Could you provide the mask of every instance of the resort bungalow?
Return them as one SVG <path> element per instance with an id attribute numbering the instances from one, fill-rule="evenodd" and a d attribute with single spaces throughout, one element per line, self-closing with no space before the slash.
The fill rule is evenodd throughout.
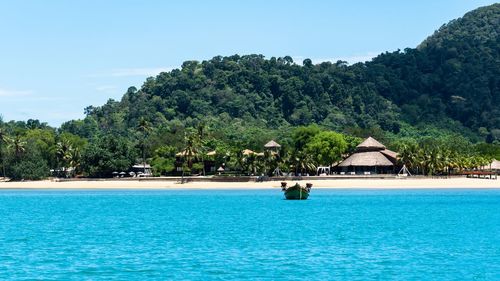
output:
<path id="1" fill-rule="evenodd" d="M 339 173 L 351 175 L 358 174 L 366 175 L 373 174 L 390 174 L 395 172 L 395 167 L 397 160 L 397 153 L 389 150 L 382 144 L 373 138 L 369 137 L 356 147 L 356 151 L 336 166 Z"/>
<path id="2" fill-rule="evenodd" d="M 204 157 L 203 158 L 203 163 L 204 169 L 206 173 L 215 173 L 216 169 L 214 157 L 216 156 L 216 151 L 211 151 L 207 153 L 206 153 Z M 174 173 L 178 173 L 176 174 L 182 173 L 183 165 L 188 157 L 188 153 L 185 151 L 181 151 L 175 155 L 176 160 L 174 164 L 175 168 Z M 190 158 L 192 162 L 191 164 L 200 163 L 202 162 L 202 158 L 200 155 L 196 154 L 197 155 L 189 155 L 189 159 Z"/>
<path id="3" fill-rule="evenodd" d="M 490 169 L 495 172 L 500 173 L 500 161 L 495 159 L 494 159 L 490 166 Z"/>
<path id="4" fill-rule="evenodd" d="M 152 169 L 150 165 L 145 163 L 140 163 L 132 166 L 131 172 L 129 174 L 134 177 L 148 177 L 152 176 Z"/>
<path id="5" fill-rule="evenodd" d="M 280 149 L 281 147 L 281 145 L 276 142 L 277 141 L 272 140 L 270 141 L 264 145 L 265 149 L 274 150 L 276 151 Z"/>
<path id="6" fill-rule="evenodd" d="M 493 159 L 491 163 L 489 165 L 482 167 L 482 170 L 485 170 L 496 173 L 496 174 L 500 173 L 500 162 L 499 160 Z"/>

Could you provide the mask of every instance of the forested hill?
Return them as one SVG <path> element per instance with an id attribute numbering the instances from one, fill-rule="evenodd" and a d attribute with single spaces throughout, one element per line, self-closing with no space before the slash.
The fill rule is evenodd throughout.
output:
<path id="1" fill-rule="evenodd" d="M 475 10 L 443 26 L 417 47 L 381 54 L 369 62 L 350 65 L 342 61 L 313 64 L 310 59 L 295 63 L 291 57 L 269 58 L 259 55 L 216 57 L 202 62 L 186 61 L 180 68 L 148 78 L 140 88 L 130 87 L 120 101 L 109 100 L 105 105 L 85 108 L 86 118 L 65 122 L 59 130 L 37 120 L 3 122 L 0 114 L 0 174 L 12 179 L 40 179 L 51 175 L 68 176 L 111 177 L 115 171 L 128 171 L 134 163 L 150 163 L 156 175 L 179 175 L 179 163 L 183 173 L 202 173 L 204 166 L 197 162 L 210 152 L 216 168 L 223 166 L 233 172 L 247 174 L 269 174 L 278 165 L 284 171 L 307 171 L 314 174 L 316 166 L 331 165 L 353 150 L 363 137 L 372 136 L 400 154 L 400 161 L 415 173 L 440 175 L 489 164 L 493 158 L 500 159 L 500 3 Z M 275 138 L 281 145 L 280 157 L 267 153 L 262 156 L 242 154 L 243 148 L 262 152 L 264 144 Z M 189 151 L 189 157 L 177 157 L 181 151 Z"/>
<path id="2" fill-rule="evenodd" d="M 178 69 L 149 78 L 140 89 L 130 87 L 121 101 L 111 101 L 100 107 L 90 107 L 86 109 L 87 116 L 85 120 L 73 121 L 63 124 L 62 129 L 88 138 L 97 131 L 126 134 L 137 127 L 140 119 L 144 118 L 158 128 L 189 127 L 201 120 L 215 127 L 224 127 L 236 123 L 251 127 L 274 129 L 316 123 L 334 130 L 347 132 L 380 131 L 397 134 L 402 130 L 422 130 L 429 127 L 460 132 L 473 139 L 491 142 L 500 139 L 500 36 L 500 3 L 468 12 L 464 17 L 443 26 L 416 48 L 381 54 L 370 62 L 349 65 L 345 62 L 326 62 L 315 65 L 308 58 L 302 62 L 295 62 L 289 57 L 267 59 L 260 55 L 217 57 L 203 62 L 187 61 Z"/>
<path id="3" fill-rule="evenodd" d="M 388 53 L 382 54 L 366 65 L 367 72 L 370 80 L 375 82 L 379 94 L 393 102 L 401 108 L 403 118 L 413 124 L 423 121 L 430 121 L 436 123 L 446 115 L 484 136 L 486 135 L 486 128 L 498 138 L 500 125 L 500 4 L 495 4 L 490 6 L 477 9 L 468 13 L 463 17 L 444 25 L 415 49 L 407 49 L 403 52 Z"/>

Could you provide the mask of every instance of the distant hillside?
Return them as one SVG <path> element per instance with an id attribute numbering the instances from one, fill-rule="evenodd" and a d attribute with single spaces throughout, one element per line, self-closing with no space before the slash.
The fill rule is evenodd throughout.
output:
<path id="1" fill-rule="evenodd" d="M 156 127 L 190 126 L 197 119 L 223 126 L 235 121 L 250 126 L 273 129 L 317 123 L 338 131 L 380 130 L 393 134 L 408 126 L 416 128 L 431 127 L 461 132 L 474 138 L 491 140 L 500 139 L 500 60 L 499 55 L 500 3 L 475 10 L 442 27 L 415 49 L 381 54 L 370 62 L 348 65 L 344 62 L 313 64 L 308 58 L 298 65 L 289 57 L 266 59 L 260 55 L 217 57 L 203 62 L 187 61 L 178 69 L 149 78 L 140 89 L 130 88 L 120 101 L 111 101 L 100 107 L 86 108 L 87 116 L 86 120 L 68 122 L 61 128 L 87 137 L 99 130 L 125 134 L 130 128 L 136 128 L 140 118 L 144 117 Z"/>
<path id="2" fill-rule="evenodd" d="M 500 138 L 500 3 L 477 9 L 443 26 L 415 49 L 407 49 L 403 52 L 386 53 L 379 56 L 366 66 L 371 80 L 377 85 L 377 93 L 397 104 L 401 108 L 403 118 L 413 124 L 421 121 L 438 123 L 444 117 L 449 117 L 484 136 Z"/>
<path id="3" fill-rule="evenodd" d="M 500 3 L 473 11 L 443 26 L 417 47 L 380 55 L 369 62 L 350 65 L 342 61 L 313 64 L 310 59 L 295 63 L 290 56 L 267 59 L 260 55 L 217 57 L 203 62 L 187 61 L 180 68 L 148 78 L 140 88 L 130 87 L 119 101 L 110 100 L 102 106 L 85 108 L 85 119 L 68 121 L 56 130 L 37 120 L 3 122 L 0 116 L 0 173 L 12 179 L 41 179 L 49 176 L 49 170 L 60 176 L 111 177 L 119 171 L 128 171 L 133 164 L 145 162 L 151 164 L 156 175 L 202 174 L 205 166 L 200 163 L 211 152 L 210 160 L 231 172 L 251 174 L 270 174 L 277 166 L 284 171 L 315 171 L 314 166 L 329 165 L 355 149 L 362 137 L 373 136 L 389 148 L 400 153 L 400 160 L 414 173 L 442 175 L 489 164 L 493 158 L 500 159 L 500 61 L 499 57 Z M 244 148 L 262 153 L 264 144 L 273 138 L 281 144 L 280 154 L 265 153 L 261 156 L 241 153 Z"/>

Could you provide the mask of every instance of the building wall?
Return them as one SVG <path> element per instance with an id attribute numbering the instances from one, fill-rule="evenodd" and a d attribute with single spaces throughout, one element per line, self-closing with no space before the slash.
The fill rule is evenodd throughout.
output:
<path id="1" fill-rule="evenodd" d="M 346 174 L 354 172 L 356 174 L 362 175 L 366 173 L 375 174 L 394 174 L 395 172 L 394 166 L 349 166 L 347 167 L 341 167 L 336 170 L 341 173 L 343 173 L 342 172 Z"/>

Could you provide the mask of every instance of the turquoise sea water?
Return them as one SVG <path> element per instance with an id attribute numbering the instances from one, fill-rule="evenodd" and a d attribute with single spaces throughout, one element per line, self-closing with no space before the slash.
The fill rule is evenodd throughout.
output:
<path id="1" fill-rule="evenodd" d="M 128 190 L 114 191 L 0 191 L 0 280 L 261 280 L 500 280 L 500 190 L 317 190 L 313 190 L 308 201 L 286 201 L 279 190 L 141 191 Z"/>

